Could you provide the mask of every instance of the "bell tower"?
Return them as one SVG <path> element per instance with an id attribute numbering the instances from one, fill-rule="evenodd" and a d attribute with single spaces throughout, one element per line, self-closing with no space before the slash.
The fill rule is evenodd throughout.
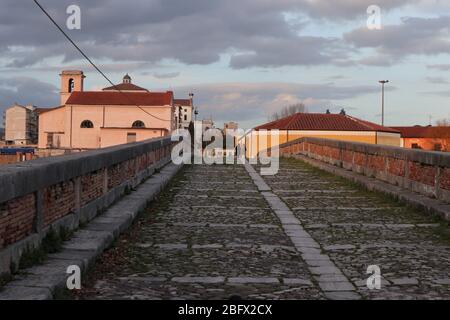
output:
<path id="1" fill-rule="evenodd" d="M 61 92 L 60 90 L 61 105 L 64 105 L 70 96 L 72 92 L 79 91 L 83 91 L 83 84 L 85 76 L 82 71 L 74 70 L 65 70 L 60 74 L 61 82 Z"/>

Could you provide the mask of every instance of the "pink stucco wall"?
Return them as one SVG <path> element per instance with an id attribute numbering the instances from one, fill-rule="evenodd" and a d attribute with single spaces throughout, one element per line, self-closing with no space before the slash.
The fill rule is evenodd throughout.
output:
<path id="1" fill-rule="evenodd" d="M 130 129 L 114 128 L 109 128 L 105 129 L 101 129 L 100 136 L 101 144 L 101 148 L 110 147 L 119 144 L 123 144 L 127 143 L 127 134 L 132 133 L 136 134 L 136 141 L 142 141 L 153 138 L 161 137 L 167 135 L 167 130 L 140 129 L 134 128 Z"/>
<path id="2" fill-rule="evenodd" d="M 88 149 L 92 149 L 127 143 L 127 132 L 136 132 L 137 141 L 140 141 L 161 136 L 162 132 L 166 134 L 172 131 L 175 125 L 173 116 L 174 114 L 172 106 L 157 106 L 147 107 L 143 106 L 139 108 L 135 106 L 119 106 L 109 105 L 105 106 L 97 105 L 66 105 L 66 106 L 42 113 L 39 120 L 39 148 L 46 148 L 47 140 L 47 134 L 50 132 L 63 132 L 61 139 L 61 148 Z M 145 129 L 131 129 L 133 122 L 139 120 L 145 123 Z M 80 125 L 85 119 L 93 122 L 94 128 L 81 128 Z"/>

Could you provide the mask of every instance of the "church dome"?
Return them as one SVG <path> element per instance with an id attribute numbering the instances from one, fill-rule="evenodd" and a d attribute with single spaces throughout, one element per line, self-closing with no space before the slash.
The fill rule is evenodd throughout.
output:
<path id="1" fill-rule="evenodd" d="M 128 72 L 123 78 L 123 83 L 131 83 L 131 78 L 128 74 Z"/>

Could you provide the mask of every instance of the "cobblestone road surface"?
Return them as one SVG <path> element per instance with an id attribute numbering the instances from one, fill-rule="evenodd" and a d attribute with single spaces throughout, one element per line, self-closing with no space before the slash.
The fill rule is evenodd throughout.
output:
<path id="1" fill-rule="evenodd" d="M 450 299 L 450 242 L 446 234 L 448 228 L 421 213 L 377 194 L 366 192 L 338 178 L 327 175 L 296 160 L 283 160 L 279 174 L 263 178 L 271 190 L 262 188 L 256 175 L 241 165 L 186 166 L 154 204 L 142 215 L 128 233 L 121 237 L 116 244 L 101 257 L 84 284 L 84 289 L 75 298 L 88 299 L 227 299 L 233 296 L 249 299 Z M 369 290 L 366 285 L 368 265 L 378 265 L 382 273 L 381 290 Z"/>

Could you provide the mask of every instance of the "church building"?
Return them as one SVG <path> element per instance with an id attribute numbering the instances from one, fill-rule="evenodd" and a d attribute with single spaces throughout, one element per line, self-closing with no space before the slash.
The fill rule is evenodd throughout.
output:
<path id="1" fill-rule="evenodd" d="M 105 88 L 101 91 L 84 91 L 83 86 L 85 76 L 82 71 L 64 71 L 60 74 L 61 80 L 61 106 L 54 108 L 41 110 L 39 116 L 39 148 L 46 149 L 87 150 L 134 142 L 169 135 L 176 127 L 173 91 L 159 92 L 151 92 L 132 83 L 132 79 L 128 74 L 123 77 L 123 82 L 113 86 Z"/>

